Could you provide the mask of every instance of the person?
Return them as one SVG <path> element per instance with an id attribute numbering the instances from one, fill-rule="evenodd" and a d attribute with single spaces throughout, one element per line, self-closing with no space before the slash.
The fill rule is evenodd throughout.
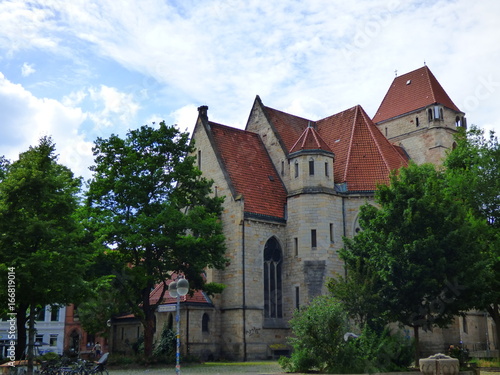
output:
<path id="1" fill-rule="evenodd" d="M 101 352 L 101 346 L 99 342 L 96 342 L 95 346 L 94 346 L 93 350 L 95 353 L 96 358 L 100 358 Z"/>

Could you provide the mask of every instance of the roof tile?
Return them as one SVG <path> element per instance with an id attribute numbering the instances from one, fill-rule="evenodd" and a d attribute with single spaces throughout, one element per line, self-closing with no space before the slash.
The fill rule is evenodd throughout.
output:
<path id="1" fill-rule="evenodd" d="M 280 178 L 258 134 L 214 123 L 209 121 L 212 134 L 224 166 L 236 191 L 236 195 L 243 195 L 245 208 L 245 212 L 280 218 L 284 218 L 284 210 L 287 194 Z"/>
<path id="2" fill-rule="evenodd" d="M 373 120 L 376 123 L 382 122 L 398 116 L 407 113 L 420 109 L 433 104 L 438 103 L 457 112 L 461 112 L 453 102 L 427 66 L 423 67 L 395 78 L 376 113 Z"/>

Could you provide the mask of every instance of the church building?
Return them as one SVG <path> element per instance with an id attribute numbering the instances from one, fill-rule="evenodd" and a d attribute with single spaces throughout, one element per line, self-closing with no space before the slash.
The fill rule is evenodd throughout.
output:
<path id="1" fill-rule="evenodd" d="M 225 198 L 222 218 L 229 261 L 225 271 L 207 270 L 207 280 L 227 285 L 223 293 L 196 307 L 200 312 L 185 319 L 190 302 L 186 299 L 182 308 L 183 333 L 189 329 L 189 341 L 183 343 L 183 351 L 204 357 L 246 360 L 268 358 L 285 353 L 287 338 L 291 333 L 288 323 L 295 309 L 310 302 L 314 297 L 327 292 L 326 285 L 328 278 L 345 274 L 344 264 L 338 255 L 343 236 L 352 237 L 359 231 L 358 216 L 360 206 L 373 200 L 377 184 L 388 183 L 390 171 L 409 165 L 409 161 L 440 163 L 454 143 L 453 136 L 458 127 L 466 127 L 465 115 L 450 98 L 427 66 L 394 78 L 373 119 L 358 105 L 322 119 L 306 119 L 266 106 L 258 95 L 255 99 L 244 131 L 209 120 L 208 106 L 201 106 L 192 138 L 195 143 L 198 166 L 205 177 L 214 180 L 214 193 Z M 460 317 L 453 328 L 420 337 L 424 347 L 441 351 L 450 344 L 486 342 L 492 323 L 486 315 L 479 314 L 465 327 Z"/>

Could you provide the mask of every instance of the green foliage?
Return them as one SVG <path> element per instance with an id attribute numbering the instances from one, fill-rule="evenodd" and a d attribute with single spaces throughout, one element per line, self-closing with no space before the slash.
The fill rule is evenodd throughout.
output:
<path id="1" fill-rule="evenodd" d="M 174 272 L 185 275 L 192 289 L 202 289 L 204 285 L 203 270 L 207 267 L 222 269 L 226 264 L 224 239 L 220 217 L 223 199 L 212 195 L 212 182 L 202 177 L 193 157 L 194 145 L 189 142 L 189 135 L 178 131 L 174 126 L 167 126 L 162 122 L 157 129 L 146 126 L 128 132 L 124 140 L 113 134 L 109 139 L 98 139 L 94 146 L 95 165 L 91 168 L 94 173 L 87 196 L 88 221 L 86 227 L 93 234 L 97 244 L 109 248 L 105 253 L 115 260 L 114 270 L 116 290 L 126 297 L 129 307 L 143 323 L 145 330 L 145 354 L 148 358 L 152 353 L 155 305 L 150 305 L 149 294 L 156 284 L 164 283 Z"/>
<path id="2" fill-rule="evenodd" d="M 380 372 L 403 371 L 407 369 L 411 364 L 413 360 L 414 347 L 412 341 L 398 332 L 391 335 L 390 330 L 386 328 L 379 334 L 366 327 L 358 338 L 349 340 L 346 349 L 346 356 L 351 357 L 351 362 L 344 370 L 351 373 L 367 373 Z"/>
<path id="3" fill-rule="evenodd" d="M 459 133 L 456 138 L 457 145 L 449 154 L 445 162 L 447 169 L 447 177 L 450 182 L 450 193 L 465 205 L 471 208 L 475 216 L 486 221 L 488 225 L 488 230 L 482 232 L 481 240 L 485 246 L 476 262 L 482 264 L 481 272 L 477 273 L 474 285 L 468 290 L 476 309 L 486 309 L 495 322 L 497 337 L 500 337 L 500 186 L 500 144 L 494 132 L 490 132 L 489 137 L 485 137 L 483 130 L 473 126 L 467 133 L 463 132 Z"/>
<path id="4" fill-rule="evenodd" d="M 466 366 L 470 359 L 470 357 L 468 349 L 464 348 L 463 347 L 459 345 L 457 346 L 451 345 L 448 351 L 448 355 L 459 360 L 460 367 L 463 368 Z"/>
<path id="5" fill-rule="evenodd" d="M 391 176 L 390 186 L 380 186 L 376 194 L 376 200 L 380 208 L 369 205 L 362 206 L 359 219 L 363 229 L 354 239 L 345 239 L 346 247 L 341 256 L 346 260 L 349 271 L 356 272 L 357 261 L 363 260 L 380 281 L 378 291 L 382 299 L 380 307 L 386 314 L 389 321 L 399 322 L 414 327 L 446 326 L 462 310 L 471 307 L 470 301 L 459 297 L 462 291 L 475 277 L 474 272 L 480 270 L 477 260 L 484 243 L 481 239 L 481 235 L 485 230 L 485 223 L 471 215 L 470 210 L 448 192 L 448 184 L 442 172 L 438 171 L 431 165 L 412 165 Z M 451 287 L 459 282 L 460 289 Z"/>
<path id="6" fill-rule="evenodd" d="M 26 340 L 26 313 L 41 306 L 77 302 L 85 297 L 88 287 L 83 277 L 90 259 L 84 232 L 77 214 L 78 210 L 81 181 L 66 167 L 58 163 L 54 144 L 50 137 L 42 137 L 38 145 L 21 154 L 18 160 L 9 165 L 4 159 L 0 160 L 0 237 L 0 284 L 7 285 L 7 269 L 14 268 L 15 276 L 18 346 L 16 353 L 23 354 Z M 31 313 L 29 324 L 30 328 L 30 341 L 34 341 L 34 317 Z M 6 306 L 6 288 L 1 288 L 0 293 L 1 306 Z M 32 352 L 27 356 L 32 359 Z"/>
<path id="7" fill-rule="evenodd" d="M 308 306 L 296 312 L 290 322 L 294 337 L 289 338 L 289 342 L 294 349 L 290 358 L 282 357 L 278 360 L 280 364 L 286 371 L 295 372 L 308 372 L 314 370 L 329 373 L 356 373 L 398 371 L 406 368 L 411 364 L 413 349 L 411 341 L 400 334 L 391 335 L 387 328 L 379 334 L 366 326 L 357 339 L 350 338 L 347 342 L 343 336 L 352 329 L 349 326 L 347 314 L 344 309 L 342 303 L 330 296 L 322 296 L 317 298 Z"/>
<path id="8" fill-rule="evenodd" d="M 163 328 L 160 339 L 156 344 L 153 355 L 156 359 L 160 359 L 167 363 L 174 363 L 176 358 L 176 335 L 174 331 L 170 329 L 165 325 Z"/>
<path id="9" fill-rule="evenodd" d="M 354 320 L 358 326 L 363 327 L 367 325 L 378 332 L 386 325 L 387 321 L 383 307 L 383 300 L 379 292 L 381 285 L 380 277 L 372 270 L 363 258 L 358 257 L 352 259 L 349 263 L 349 271 L 345 277 L 339 276 L 329 279 L 327 286 L 328 289 L 336 299 L 341 301 L 350 318 Z M 348 255 L 344 253 L 344 258 Z"/>
<path id="10" fill-rule="evenodd" d="M 293 318 L 289 322 L 294 336 L 289 339 L 289 344 L 294 348 L 290 358 L 281 357 L 280 362 L 286 371 L 299 372 L 303 372 L 315 369 L 322 371 L 331 368 L 343 366 L 345 359 L 343 355 L 343 335 L 348 331 L 348 321 L 346 313 L 339 302 L 330 296 L 321 296 L 314 299 L 308 307 L 295 311 Z"/>

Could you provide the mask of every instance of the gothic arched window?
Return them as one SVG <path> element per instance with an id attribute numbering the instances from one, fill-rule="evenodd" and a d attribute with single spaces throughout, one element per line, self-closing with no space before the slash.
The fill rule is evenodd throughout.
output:
<path id="1" fill-rule="evenodd" d="M 202 317 L 202 332 L 209 332 L 209 321 L 210 319 L 208 314 L 206 313 L 204 313 Z"/>
<path id="2" fill-rule="evenodd" d="M 266 242 L 264 249 L 264 318 L 283 318 L 282 299 L 282 253 L 280 244 L 274 236 Z"/>

